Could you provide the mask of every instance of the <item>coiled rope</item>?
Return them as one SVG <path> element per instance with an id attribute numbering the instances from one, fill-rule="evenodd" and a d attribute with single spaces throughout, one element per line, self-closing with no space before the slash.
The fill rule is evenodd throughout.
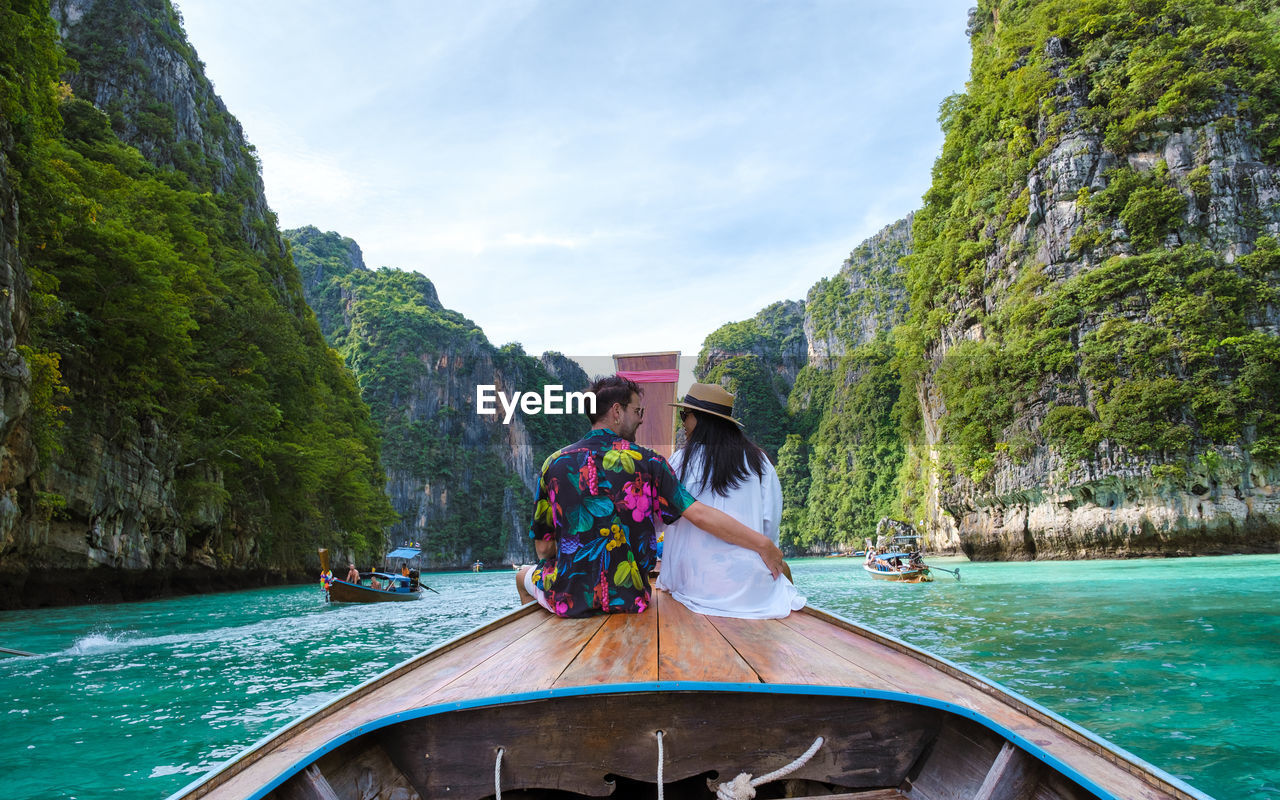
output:
<path id="1" fill-rule="evenodd" d="M 808 762 L 824 742 L 824 738 L 819 735 L 805 753 L 789 764 L 779 769 L 754 779 L 747 773 L 741 773 L 731 781 L 723 782 L 717 786 L 716 793 L 718 800 L 753 800 L 756 794 L 755 787 L 760 785 L 789 775 Z"/>

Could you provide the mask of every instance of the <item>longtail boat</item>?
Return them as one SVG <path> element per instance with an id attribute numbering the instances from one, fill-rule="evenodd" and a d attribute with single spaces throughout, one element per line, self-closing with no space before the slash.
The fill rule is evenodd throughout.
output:
<path id="1" fill-rule="evenodd" d="M 906 552 L 888 552 L 890 553 L 867 554 L 863 564 L 863 569 L 875 579 L 912 583 L 929 582 L 934 580 L 928 566 L 911 560 L 911 554 Z"/>
<path id="2" fill-rule="evenodd" d="M 809 607 L 779 620 L 743 620 L 694 614 L 664 592 L 655 592 L 646 613 L 561 620 L 532 603 L 396 666 L 282 729 L 179 792 L 170 800 L 283 800 L 353 798 L 388 800 L 502 800 L 566 800 L 608 796 L 619 800 L 801 797 L 828 800 L 1035 798 L 1039 800 L 1208 800 L 1206 795 L 1064 719 L 964 669 L 884 634 Z"/>
<path id="3" fill-rule="evenodd" d="M 420 548 L 405 545 L 388 553 L 386 559 L 402 559 L 406 562 L 406 574 L 376 571 L 360 572 L 359 583 L 335 578 L 329 567 L 329 556 L 326 549 L 319 549 L 321 564 L 321 586 L 329 603 L 362 603 L 414 601 L 420 599 L 424 588 L 430 588 L 419 582 L 419 570 L 408 570 L 407 563 L 420 553 Z"/>

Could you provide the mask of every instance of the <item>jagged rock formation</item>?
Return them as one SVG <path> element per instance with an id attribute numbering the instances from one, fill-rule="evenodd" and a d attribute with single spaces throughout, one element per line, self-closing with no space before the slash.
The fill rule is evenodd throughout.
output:
<path id="1" fill-rule="evenodd" d="M 1047 36 L 1034 10 L 1009 13 L 1000 3 L 975 11 L 973 103 L 991 102 L 988 89 L 1017 80 L 1041 81 L 1050 98 L 1022 129 L 1010 127 L 1027 172 L 1009 176 L 1015 199 L 985 216 L 990 243 L 978 245 L 982 268 L 966 280 L 980 290 L 917 294 L 922 314 L 942 303 L 950 312 L 941 328 L 914 327 L 931 338 L 918 390 L 922 419 L 920 444 L 954 474 L 927 473 L 927 509 L 934 526 L 976 558 L 1057 558 L 1265 551 L 1280 547 L 1280 471 L 1272 443 L 1275 384 L 1249 377 L 1254 370 L 1274 371 L 1277 329 L 1273 290 L 1280 282 L 1266 237 L 1280 233 L 1280 194 L 1275 154 L 1264 155 L 1263 118 L 1246 101 L 1249 91 L 1211 59 L 1176 69 L 1201 72 L 1202 86 L 1228 81 L 1194 113 L 1154 113 L 1154 100 L 1137 100 L 1122 116 L 1100 102 L 1116 89 L 1095 59 L 1141 45 L 1155 31 L 1095 36 L 1084 26 L 1061 25 L 1062 36 Z M 1166 9 L 1157 15 L 1173 47 L 1201 53 L 1203 36 L 1227 35 L 1224 18 L 1192 31 L 1194 11 Z M 1009 403 L 1002 411 L 979 412 L 957 386 L 984 376 Z M 936 228 L 915 240 L 928 254 L 913 263 L 914 272 L 948 270 L 936 247 L 943 233 Z M 972 118 L 960 111 L 942 160 L 957 159 Z M 950 214 L 935 204 L 924 213 L 935 226 Z M 1060 318 L 1029 324 L 1020 316 L 1034 310 Z M 1036 365 L 1013 382 L 1017 357 Z M 1242 61 L 1265 56 L 1240 44 Z M 965 450 L 978 441 L 990 450 L 975 457 Z M 989 435 L 967 437 L 959 430 L 967 424 Z M 939 201 L 951 189 L 934 182 Z"/>
<path id="2" fill-rule="evenodd" d="M 431 281 L 420 273 L 389 269 L 368 270 L 358 245 L 350 239 L 309 227 L 287 232 L 308 295 L 330 343 L 344 355 L 381 430 L 390 498 L 401 519 L 393 528 L 392 539 L 422 541 L 430 568 L 460 568 L 478 559 L 490 563 L 522 563 L 533 558 L 527 533 L 540 463 L 556 448 L 577 440 L 590 425 L 584 416 L 515 413 L 506 425 L 500 403 L 494 416 L 477 413 L 477 386 L 489 385 L 502 392 L 541 392 L 544 386 L 560 385 L 564 392 L 585 390 L 589 382 L 581 367 L 561 354 L 547 353 L 537 360 L 524 354 L 517 344 L 494 348 L 475 324 L 441 304 Z"/>
<path id="3" fill-rule="evenodd" d="M 905 318 L 907 293 L 899 260 L 911 251 L 911 229 L 913 214 L 889 225 L 856 247 L 845 261 L 835 276 L 821 280 L 808 292 L 803 332 L 808 340 L 808 364 L 817 368 L 830 369 L 848 352 L 871 341 L 891 329 Z"/>
<path id="4" fill-rule="evenodd" d="M 368 554 L 390 516 L 366 409 L 323 341 L 265 199 L 253 150 L 210 86 L 171 6 L 164 0 L 62 2 L 7 12 L 5 53 L 22 53 L 22 63 L 6 64 L 0 119 L 0 282 L 7 280 L 0 312 L 0 388 L 4 393 L 0 471 L 0 606 L 133 599 L 161 593 L 276 583 L 312 573 L 317 543 Z M 70 51 L 80 67 L 59 87 L 60 47 Z M 304 470 L 297 461 L 303 440 L 312 459 Z"/>
<path id="5" fill-rule="evenodd" d="M 1257 17 L 1247 3 L 1195 2 L 1101 15 L 1094 6 L 985 2 L 972 12 L 973 72 L 968 92 L 943 102 L 946 142 L 922 210 L 879 235 L 807 297 L 805 330 L 811 358 L 789 395 L 790 433 L 779 452 L 793 545 L 800 549 L 858 540 L 839 521 L 854 522 L 860 503 L 911 520 L 926 519 L 933 550 L 957 549 L 979 559 L 1070 558 L 1273 551 L 1280 549 L 1280 336 L 1276 298 L 1280 283 L 1280 139 L 1280 102 L 1267 78 L 1276 67 L 1275 25 Z M 861 465 L 893 474 L 892 487 L 873 484 Z M 816 520 L 835 530 L 825 539 Z"/>

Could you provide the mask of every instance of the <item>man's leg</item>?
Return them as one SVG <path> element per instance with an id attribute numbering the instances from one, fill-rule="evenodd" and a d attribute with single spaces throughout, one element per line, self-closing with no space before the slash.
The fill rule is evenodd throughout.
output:
<path id="1" fill-rule="evenodd" d="M 533 568 L 532 566 L 524 566 L 517 572 L 516 579 L 517 591 L 522 605 L 526 604 L 530 602 L 534 602 L 535 598 L 526 590 L 525 585 L 526 577 Z"/>

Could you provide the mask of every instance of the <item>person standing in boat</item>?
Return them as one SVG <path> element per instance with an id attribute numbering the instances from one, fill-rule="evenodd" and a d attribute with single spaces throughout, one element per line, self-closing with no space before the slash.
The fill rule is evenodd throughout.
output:
<path id="1" fill-rule="evenodd" d="M 360 574 L 356 566 L 353 563 L 349 565 L 349 569 L 345 580 L 349 583 L 356 584 L 360 583 Z"/>
<path id="2" fill-rule="evenodd" d="M 672 404 L 678 408 L 687 444 L 671 458 L 671 465 L 684 486 L 690 489 L 698 501 L 722 511 L 777 542 L 782 509 L 782 492 L 777 474 L 767 455 L 742 432 L 741 425 L 732 415 L 734 396 L 717 384 L 694 383 L 680 402 Z M 695 612 L 716 616 L 763 619 L 780 618 L 804 607 L 806 601 L 791 582 L 789 571 L 777 581 L 752 552 L 712 535 L 685 517 L 668 526 L 664 536 L 665 552 L 657 588 L 669 591 L 674 598 Z"/>
<path id="3" fill-rule="evenodd" d="M 517 573 L 517 586 L 522 602 L 536 601 L 560 617 L 579 617 L 602 613 L 642 613 L 652 601 L 648 574 L 656 563 L 656 519 L 670 523 L 683 516 L 713 534 L 755 553 L 768 573 L 779 577 L 784 566 L 780 550 L 772 540 L 716 509 L 697 501 L 680 483 L 663 456 L 632 442 L 644 415 L 640 387 L 633 381 L 617 375 L 597 379 L 588 390 L 595 395 L 595 411 L 587 415 L 593 426 L 585 438 L 550 455 L 543 465 L 530 533 L 540 562 Z"/>

